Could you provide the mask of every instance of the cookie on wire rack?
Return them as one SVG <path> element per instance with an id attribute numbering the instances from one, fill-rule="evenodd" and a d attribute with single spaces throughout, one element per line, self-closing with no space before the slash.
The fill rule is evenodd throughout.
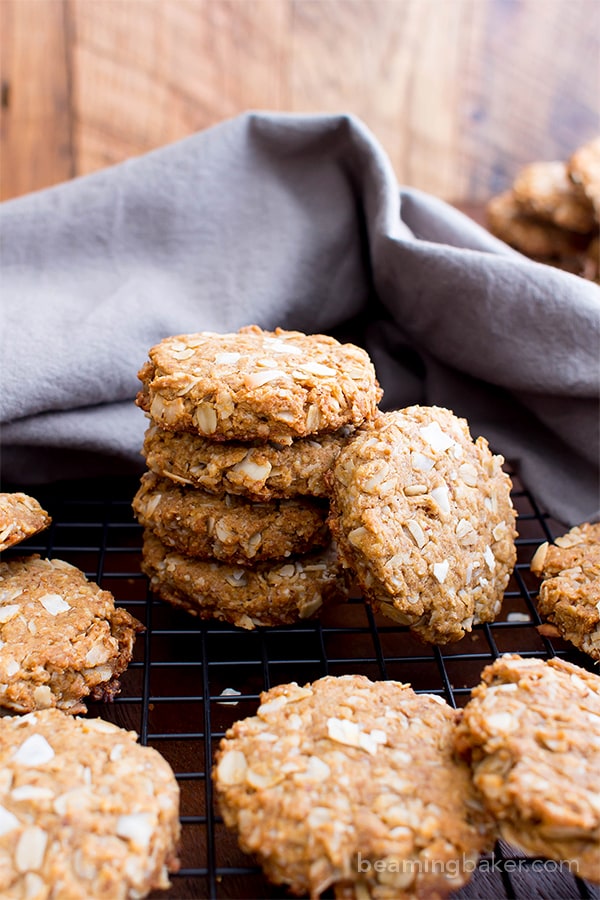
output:
<path id="1" fill-rule="evenodd" d="M 85 698 L 110 700 L 120 690 L 119 677 L 131 661 L 136 634 L 144 627 L 124 609 L 115 607 L 113 595 L 87 579 L 79 569 L 60 559 L 44 559 L 33 555 L 0 562 L 0 706 L 19 712 L 28 712 L 49 707 L 57 707 L 65 712 L 78 713 L 86 711 Z"/>
<path id="2" fill-rule="evenodd" d="M 35 498 L 21 492 L 0 493 L 0 551 L 5 550 L 46 529 L 51 523 L 51 518 Z"/>
<path id="3" fill-rule="evenodd" d="M 345 601 L 348 596 L 348 582 L 332 545 L 322 549 L 277 561 L 269 560 L 248 567 L 190 557 L 172 550 L 164 545 L 153 533 L 145 529 L 141 567 L 150 580 L 150 587 L 158 597 L 203 619 L 218 619 L 246 629 L 292 624 L 317 615 L 327 604 Z"/>
<path id="4" fill-rule="evenodd" d="M 220 744 L 213 773 L 216 797 L 226 825 L 236 832 L 242 850 L 256 855 L 269 880 L 315 899 L 332 886 L 337 896 L 396 900 L 413 897 L 442 897 L 466 883 L 480 853 L 490 846 L 495 829 L 471 783 L 468 767 L 453 755 L 453 735 L 457 712 L 434 694 L 417 694 L 407 685 L 391 681 L 373 682 L 361 675 L 327 676 L 300 688 L 296 683 L 280 685 L 263 694 L 256 715 L 233 724 Z"/>
<path id="5" fill-rule="evenodd" d="M 7 898 L 38 898 L 44 900 L 55 898 L 126 900 L 145 897 L 151 890 L 169 888 L 169 873 L 178 870 L 177 847 L 180 833 L 179 814 L 179 788 L 171 768 L 155 749 L 136 744 L 136 734 L 100 719 L 84 719 L 66 715 L 57 710 L 43 710 L 28 715 L 0 718 L 0 896 Z"/>
<path id="6" fill-rule="evenodd" d="M 332 541 L 327 525 L 328 504 L 307 498 L 292 498 L 259 502 L 230 494 L 214 495 L 197 488 L 179 485 L 166 478 L 161 478 L 153 473 L 145 473 L 132 504 L 139 522 L 150 529 L 164 544 L 187 555 L 205 559 L 209 558 L 240 565 L 264 561 L 284 559 L 293 554 L 297 555 L 325 546 Z"/>
<path id="7" fill-rule="evenodd" d="M 146 432 L 143 451 L 149 469 L 180 484 L 199 488 L 217 494 L 226 493 L 243 495 L 258 501 L 299 496 L 327 497 L 326 476 L 353 429 L 345 428 L 333 433 L 297 439 L 287 446 L 267 441 L 242 442 L 238 441 L 219 442 L 188 432 L 170 432 L 151 423 Z"/>
<path id="8" fill-rule="evenodd" d="M 462 712 L 456 738 L 457 749 L 471 765 L 475 785 L 498 824 L 502 837 L 528 854 L 571 863 L 571 874 L 600 882 L 600 799 L 597 789 L 600 766 L 600 677 L 561 659 L 525 659 L 515 654 L 506 654 L 484 669 L 481 684 L 473 690 L 471 698 Z"/>
<path id="9" fill-rule="evenodd" d="M 511 479 L 502 469 L 503 457 L 492 454 L 484 437 L 473 442 L 466 421 L 439 407 L 415 406 L 381 415 L 371 426 L 360 429 L 340 454 L 333 469 L 330 526 L 343 562 L 354 572 L 366 598 L 374 608 L 403 625 L 407 625 L 426 640 L 437 644 L 461 639 L 476 623 L 492 621 L 500 611 L 503 595 L 515 562 L 515 514 L 510 497 Z"/>
<path id="10" fill-rule="evenodd" d="M 555 626 L 560 636 L 596 660 L 600 660 L 600 523 L 584 523 L 555 539 L 553 544 L 545 542 L 539 546 L 530 564 L 531 571 L 542 579 L 536 603 L 540 616 Z"/>

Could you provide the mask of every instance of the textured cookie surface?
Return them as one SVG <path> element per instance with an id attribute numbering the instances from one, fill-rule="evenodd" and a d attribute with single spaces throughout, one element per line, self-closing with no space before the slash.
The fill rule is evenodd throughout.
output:
<path id="1" fill-rule="evenodd" d="M 566 534 L 556 539 L 553 545 L 545 543 L 538 548 L 531 562 L 531 570 L 544 580 L 540 586 L 537 606 L 541 616 L 553 623 L 562 636 L 595 659 L 600 659 L 600 523 L 592 524 L 586 523 L 572 529 Z"/>
<path id="2" fill-rule="evenodd" d="M 119 689 L 118 677 L 130 662 L 136 634 L 142 627 L 125 609 L 115 608 L 113 595 L 87 580 L 80 570 L 59 559 L 45 560 L 35 555 L 0 563 L 0 705 L 22 713 L 52 706 L 73 713 L 86 712 L 83 698 L 91 694 L 94 699 L 110 699 Z"/>
<path id="3" fill-rule="evenodd" d="M 513 194 L 518 205 L 525 214 L 530 214 L 561 227 L 577 232 L 588 233 L 594 228 L 595 221 L 593 206 L 586 196 L 580 193 L 568 175 L 566 163 L 560 161 L 542 161 L 532 163 L 521 170 L 513 182 Z"/>
<path id="4" fill-rule="evenodd" d="M 460 639 L 474 624 L 493 620 L 500 610 L 503 594 L 515 561 L 515 515 L 510 498 L 511 479 L 502 470 L 503 458 L 491 453 L 484 438 L 472 440 L 466 422 L 443 408 L 415 406 L 382 415 L 370 428 L 361 429 L 339 456 L 332 477 L 332 510 L 329 522 L 343 560 L 356 574 L 367 600 L 388 616 L 416 630 L 425 640 L 442 643 Z"/>
<path id="5" fill-rule="evenodd" d="M 358 425 L 372 417 L 381 394 L 370 359 L 365 351 L 351 344 L 340 344 L 333 337 L 280 330 L 267 333 L 254 325 L 232 334 L 197 333 L 166 338 L 149 351 L 150 359 L 138 373 L 144 386 L 136 401 L 162 428 L 175 431 L 190 431 L 219 440 L 272 440 L 288 443 L 294 438 L 336 430 L 345 425 Z"/>
<path id="6" fill-rule="evenodd" d="M 269 559 L 276 560 L 330 544 L 331 538 L 326 522 L 328 503 L 302 498 L 258 502 L 234 495 L 214 495 L 197 488 L 178 485 L 166 478 L 161 478 L 153 473 L 146 473 L 142 478 L 141 486 L 133 501 L 133 507 L 141 524 L 153 531 L 163 543 L 185 554 L 205 559 L 211 558 L 243 565 Z"/>
<path id="7" fill-rule="evenodd" d="M 348 896 L 385 898 L 442 897 L 468 880 L 460 865 L 468 858 L 472 863 L 489 841 L 489 822 L 473 789 L 467 765 L 453 757 L 453 735 L 456 712 L 435 695 L 416 695 L 410 687 L 393 681 L 373 682 L 360 674 L 324 678 L 300 688 L 296 683 L 278 686 L 263 694 L 256 716 L 236 722 L 220 743 L 213 775 L 217 798 L 225 823 L 236 831 L 243 851 L 256 854 L 270 880 L 288 885 L 293 892 L 317 897 L 330 886 L 352 892 Z M 436 859 L 437 869 L 427 865 Z"/>
<path id="8" fill-rule="evenodd" d="M 54 709 L 0 719 L 0 895 L 13 900 L 89 900 L 95 898 L 122 900 L 145 897 L 152 889 L 169 887 L 168 872 L 179 868 L 176 854 L 179 835 L 179 788 L 169 765 L 155 750 L 136 744 L 136 735 L 99 719 L 83 719 L 66 715 Z"/>
<path id="9" fill-rule="evenodd" d="M 326 475 L 349 437 L 349 429 L 342 429 L 336 433 L 295 440 L 290 445 L 279 445 L 267 442 L 216 441 L 186 432 L 173 432 L 151 425 L 147 430 L 144 442 L 144 452 L 148 468 L 181 484 L 199 487 L 213 493 L 227 493 L 243 495 L 259 500 L 307 495 L 322 497 L 327 496 Z"/>
<path id="10" fill-rule="evenodd" d="M 51 522 L 51 518 L 35 499 L 24 493 L 16 492 L 14 493 L 0 493 L 0 551 L 17 544 L 47 528 Z"/>
<path id="11" fill-rule="evenodd" d="M 480 790 L 490 811 L 497 820 L 503 837 L 530 855 L 573 861 L 572 874 L 600 881 L 600 800 L 597 790 L 600 767 L 600 677 L 556 657 L 548 661 L 505 655 L 483 670 L 482 683 L 472 691 L 472 698 L 464 709 L 457 733 L 457 748 L 471 764 L 476 787 Z"/>
<path id="12" fill-rule="evenodd" d="M 238 567 L 224 563 L 194 559 L 169 550 L 151 532 L 145 531 L 141 568 L 149 578 L 152 590 L 164 600 L 202 618 L 215 618 L 248 629 L 263 625 L 268 626 L 290 624 L 317 614 L 325 603 L 347 599 L 347 583 L 333 547 L 301 556 L 292 557 L 280 563 L 264 562 L 252 567 Z"/>

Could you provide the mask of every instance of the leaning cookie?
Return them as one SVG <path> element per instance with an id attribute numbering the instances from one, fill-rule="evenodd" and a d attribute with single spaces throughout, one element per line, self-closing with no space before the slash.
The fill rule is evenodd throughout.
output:
<path id="1" fill-rule="evenodd" d="M 561 636 L 595 659 L 600 660 L 600 523 L 592 524 L 586 523 L 572 529 L 550 545 L 546 542 L 538 548 L 531 562 L 531 571 L 543 580 L 540 586 L 537 605 L 540 615 L 556 627 Z"/>
<path id="2" fill-rule="evenodd" d="M 0 552 L 15 545 L 47 528 L 51 523 L 51 518 L 35 498 L 23 493 L 16 492 L 14 493 L 0 493 Z"/>
<path id="3" fill-rule="evenodd" d="M 53 898 L 125 900 L 145 897 L 152 890 L 169 888 L 168 873 L 178 870 L 177 845 L 179 837 L 179 788 L 169 765 L 154 749 L 136 744 L 136 734 L 99 719 L 88 720 L 65 715 L 57 710 L 43 710 L 31 715 L 0 718 L 0 896 L 7 898 Z"/>
<path id="4" fill-rule="evenodd" d="M 226 825 L 236 831 L 242 850 L 256 855 L 268 878 L 277 884 L 286 884 L 293 893 L 317 898 L 331 886 L 339 896 L 386 898 L 442 897 L 466 883 L 481 851 L 488 848 L 493 827 L 471 782 L 468 767 L 453 755 L 453 735 L 457 713 L 440 698 L 429 694 L 416 695 L 410 686 L 391 681 L 373 682 L 361 675 L 327 676 L 301 688 L 295 683 L 280 685 L 261 695 L 261 703 L 255 716 L 234 723 L 220 743 L 213 774 L 216 797 Z"/>
<path id="5" fill-rule="evenodd" d="M 211 558 L 230 563 L 245 565 L 262 561 L 283 559 L 293 554 L 301 554 L 330 543 L 331 537 L 326 523 L 328 508 L 327 502 L 304 498 L 286 499 L 257 502 L 238 496 L 226 494 L 220 496 L 208 493 L 197 488 L 178 485 L 166 478 L 161 478 L 150 471 L 141 478 L 141 485 L 132 504 L 139 522 L 150 529 L 166 545 L 185 554 L 205 559 Z"/>
<path id="6" fill-rule="evenodd" d="M 255 500 L 266 500 L 304 495 L 319 497 L 327 497 L 326 477 L 352 430 L 346 427 L 334 433 L 296 440 L 288 445 L 257 441 L 246 443 L 238 441 L 217 442 L 196 434 L 168 431 L 151 424 L 144 438 L 144 454 L 149 469 L 180 484 L 198 487 L 213 493 L 226 493 L 243 495 Z"/>
<path id="7" fill-rule="evenodd" d="M 572 231 L 585 234 L 591 232 L 595 226 L 594 208 L 588 198 L 579 192 L 568 174 L 566 164 L 561 161 L 539 161 L 524 167 L 518 174 L 513 183 L 513 195 L 516 203 L 523 213 Z"/>
<path id="8" fill-rule="evenodd" d="M 150 416 L 155 423 L 168 430 L 193 432 L 217 440 L 267 440 L 290 444 L 291 440 L 322 432 L 333 432 L 346 425 L 356 426 L 373 417 L 382 393 L 367 352 L 352 344 L 341 344 L 332 337 L 276 329 L 273 333 L 251 325 L 233 334 L 198 333 L 166 338 L 149 351 L 150 359 L 138 373 L 144 387 L 135 400 Z"/>
<path id="9" fill-rule="evenodd" d="M 115 607 L 113 595 L 86 579 L 80 570 L 59 559 L 46 560 L 35 555 L 0 563 L 0 705 L 20 713 L 53 706 L 70 713 L 86 712 L 84 697 L 107 700 L 120 690 L 119 677 L 130 662 L 136 634 L 143 626 L 125 610 Z"/>
<path id="10" fill-rule="evenodd" d="M 456 737 L 457 749 L 471 764 L 475 784 L 498 823 L 502 837 L 528 854 L 569 861 L 572 874 L 600 882 L 600 804 L 596 788 L 600 766 L 600 677 L 556 657 L 548 661 L 505 655 L 483 670 L 481 684 L 473 690 L 471 699 L 464 709 Z"/>
<path id="11" fill-rule="evenodd" d="M 491 453 L 484 438 L 472 440 L 466 421 L 443 408 L 415 406 L 382 415 L 371 427 L 361 429 L 339 456 L 333 471 L 330 526 L 343 561 L 355 574 L 368 602 L 387 616 L 413 629 L 426 640 L 437 643 L 459 640 L 474 624 L 493 620 L 500 610 L 503 594 L 515 563 L 515 515 L 510 498 L 511 480 L 502 470 L 503 458 Z"/>
<path id="12" fill-rule="evenodd" d="M 204 619 L 217 619 L 247 629 L 263 626 L 288 625 L 316 615 L 325 604 L 348 599 L 348 586 L 333 546 L 307 555 L 291 557 L 283 562 L 263 562 L 251 567 L 241 567 L 213 561 L 207 561 L 185 556 L 166 547 L 150 532 L 145 530 L 141 568 L 149 578 L 152 591 L 163 600 Z"/>

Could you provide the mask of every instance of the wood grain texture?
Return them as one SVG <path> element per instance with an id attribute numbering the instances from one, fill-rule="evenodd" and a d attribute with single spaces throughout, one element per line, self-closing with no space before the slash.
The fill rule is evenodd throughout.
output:
<path id="1" fill-rule="evenodd" d="M 600 2 L 596 0 L 0 0 L 2 73 L 4 106 L 1 138 L 3 199 L 110 165 L 188 135 L 247 109 L 354 113 L 366 123 L 388 152 L 400 183 L 416 186 L 456 203 L 480 203 L 505 187 L 522 164 L 535 159 L 566 158 L 576 146 L 599 132 L 597 63 L 600 51 Z"/>
<path id="2" fill-rule="evenodd" d="M 2 85 L 2 108 L 0 150 L 0 188 L 2 200 L 71 178 L 76 170 L 71 124 L 73 113 L 68 38 L 64 0 L 0 0 L 0 66 Z"/>

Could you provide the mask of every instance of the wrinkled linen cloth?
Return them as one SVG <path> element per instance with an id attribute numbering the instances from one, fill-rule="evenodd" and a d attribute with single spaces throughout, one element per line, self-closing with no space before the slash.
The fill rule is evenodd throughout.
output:
<path id="1" fill-rule="evenodd" d="M 468 419 L 473 436 L 482 435 L 511 462 L 536 499 L 557 519 L 569 525 L 596 516 L 598 508 L 600 337 L 600 288 L 584 279 L 526 260 L 452 207 L 424 192 L 399 186 L 383 149 L 362 122 L 350 116 L 247 113 L 179 142 L 105 170 L 1 204 L 1 475 L 4 482 L 32 484 L 61 478 L 142 471 L 140 450 L 147 420 L 134 403 L 138 372 L 151 346 L 166 336 L 203 330 L 227 333 L 247 324 L 326 333 L 363 345 L 372 356 L 384 392 L 383 409 L 418 403 L 443 406 Z"/>

